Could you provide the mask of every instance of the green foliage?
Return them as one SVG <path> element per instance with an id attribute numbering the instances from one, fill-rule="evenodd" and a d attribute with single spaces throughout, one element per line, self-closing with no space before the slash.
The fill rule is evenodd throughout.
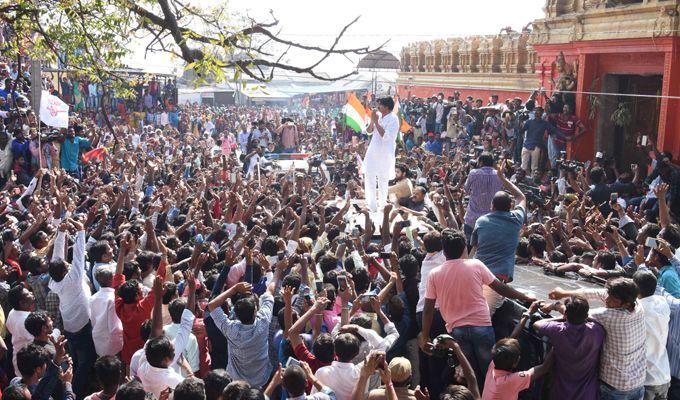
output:
<path id="1" fill-rule="evenodd" d="M 271 81 L 273 69 L 281 69 L 310 75 L 325 80 L 337 80 L 351 75 L 355 72 L 331 78 L 316 74 L 314 69 L 332 54 L 368 54 L 380 49 L 367 48 L 340 49 L 335 46 L 347 29 L 358 20 L 353 20 L 341 30 L 333 46 L 327 48 L 301 44 L 278 37 L 273 29 L 279 22 L 272 14 L 270 21 L 260 22 L 228 12 L 226 0 L 214 6 L 206 6 L 199 0 L 169 0 L 0 0 L 0 23 L 8 25 L 16 34 L 8 39 L 9 45 L 8 55 L 16 57 L 20 54 L 71 70 L 94 81 L 110 84 L 117 91 L 123 91 L 128 78 L 119 71 L 125 68 L 124 62 L 141 42 L 145 43 L 147 53 L 162 52 L 183 59 L 196 75 L 195 84 L 217 83 L 229 80 L 240 81 L 246 76 L 263 82 Z M 318 61 L 306 67 L 294 66 L 281 61 L 291 48 L 319 54 Z"/>

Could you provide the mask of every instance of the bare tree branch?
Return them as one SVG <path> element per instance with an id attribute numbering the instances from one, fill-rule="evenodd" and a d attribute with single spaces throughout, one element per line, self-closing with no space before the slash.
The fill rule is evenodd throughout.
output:
<path id="1" fill-rule="evenodd" d="M 180 51 L 182 59 L 189 63 L 203 59 L 204 55 L 202 50 L 190 46 L 191 42 L 228 48 L 233 48 L 244 51 L 252 57 L 246 61 L 238 60 L 219 62 L 221 68 L 237 67 L 251 78 L 261 81 L 271 80 L 275 68 L 309 75 L 318 79 L 330 81 L 346 78 L 356 73 L 352 72 L 328 78 L 313 71 L 332 55 L 363 55 L 372 53 L 383 48 L 389 41 L 377 47 L 338 48 L 339 43 L 349 29 L 358 21 L 359 17 L 346 24 L 336 36 L 330 47 L 310 45 L 282 38 L 279 32 L 274 32 L 270 29 L 279 25 L 279 21 L 270 10 L 271 21 L 257 22 L 252 17 L 246 17 L 251 25 L 233 33 L 223 33 L 219 22 L 199 13 L 177 0 L 171 0 L 173 5 L 180 7 L 186 14 L 200 19 L 203 23 L 221 31 L 221 37 L 217 38 L 180 26 L 177 16 L 172 11 L 168 0 L 157 0 L 163 14 L 162 17 L 130 0 L 125 0 L 128 8 L 157 27 L 155 32 L 151 26 L 147 27 L 156 39 L 160 31 L 167 29 Z M 310 66 L 294 66 L 281 62 L 282 58 L 291 49 L 322 53 L 319 59 Z M 270 44 L 283 45 L 288 48 L 274 61 L 268 60 L 273 54 L 265 50 L 265 46 Z M 261 70 L 262 66 L 272 68 L 267 75 Z M 262 43 L 256 44 L 258 37 L 264 38 Z M 254 72 L 252 68 L 258 68 L 258 73 Z M 155 39 L 149 46 L 159 41 Z M 248 44 L 242 44 L 245 39 Z"/>

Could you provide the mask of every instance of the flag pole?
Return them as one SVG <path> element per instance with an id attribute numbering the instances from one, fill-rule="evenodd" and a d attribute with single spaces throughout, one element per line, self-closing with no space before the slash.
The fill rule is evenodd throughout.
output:
<path id="1" fill-rule="evenodd" d="M 38 138 L 39 156 L 39 169 L 41 169 L 43 164 L 42 158 L 43 158 L 41 143 L 41 133 L 38 129 L 37 135 L 38 133 Z"/>
<path id="2" fill-rule="evenodd" d="M 258 159 L 257 166 L 258 181 L 258 185 L 261 185 L 261 179 L 260 164 Z"/>

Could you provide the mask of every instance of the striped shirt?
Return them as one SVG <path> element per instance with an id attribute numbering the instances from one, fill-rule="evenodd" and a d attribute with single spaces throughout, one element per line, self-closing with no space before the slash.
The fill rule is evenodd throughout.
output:
<path id="1" fill-rule="evenodd" d="M 228 318 L 220 306 L 209 314 L 217 327 L 228 340 L 228 360 L 227 371 L 233 380 L 244 380 L 254 387 L 264 387 L 267 383 L 271 374 L 272 368 L 268 355 L 269 346 L 268 332 L 273 312 L 274 298 L 269 292 L 265 292 L 260 298 L 260 306 L 254 323 L 250 325 L 243 324 L 238 320 Z"/>
<path id="2" fill-rule="evenodd" d="M 664 297 L 670 308 L 670 319 L 668 333 L 668 339 L 666 349 L 667 350 L 670 367 L 671 376 L 677 379 L 680 379 L 680 299 L 674 297 L 661 287 L 659 285 L 655 294 Z"/>
<path id="3" fill-rule="evenodd" d="M 503 185 L 500 179 L 497 175 L 497 171 L 491 167 L 484 167 L 471 170 L 464 185 L 465 192 L 469 195 L 469 202 L 465 216 L 465 224 L 474 227 L 477 219 L 491 211 L 491 204 L 494 196 L 498 191 L 503 190 Z"/>
<path id="4" fill-rule="evenodd" d="M 617 390 L 624 391 L 630 391 L 644 386 L 646 375 L 646 331 L 644 310 L 637 300 L 633 312 L 624 309 L 602 308 L 591 310 L 590 316 L 605 328 L 606 334 L 600 361 L 600 379 Z M 605 302 L 608 292 L 604 289 L 588 289 L 581 292 L 589 300 Z"/>

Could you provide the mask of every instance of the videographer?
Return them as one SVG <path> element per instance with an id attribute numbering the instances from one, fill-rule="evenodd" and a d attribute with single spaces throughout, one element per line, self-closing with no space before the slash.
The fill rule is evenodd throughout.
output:
<path id="1" fill-rule="evenodd" d="M 461 367 L 465 381 L 465 386 L 461 385 L 450 385 L 446 387 L 442 393 L 442 396 L 455 396 L 454 399 L 473 400 L 481 400 L 481 397 L 476 377 L 473 369 L 460 346 L 450 335 L 439 335 L 432 343 L 432 349 L 435 356 L 440 357 L 453 358 L 455 363 Z"/>
<path id="2" fill-rule="evenodd" d="M 591 189 L 586 192 L 586 196 L 590 198 L 593 203 L 598 206 L 602 214 L 606 216 L 610 213 L 611 209 L 610 205 L 611 195 L 612 192 L 610 186 L 605 183 L 605 175 L 604 170 L 600 167 L 595 167 L 590 170 L 589 177 Z"/>

